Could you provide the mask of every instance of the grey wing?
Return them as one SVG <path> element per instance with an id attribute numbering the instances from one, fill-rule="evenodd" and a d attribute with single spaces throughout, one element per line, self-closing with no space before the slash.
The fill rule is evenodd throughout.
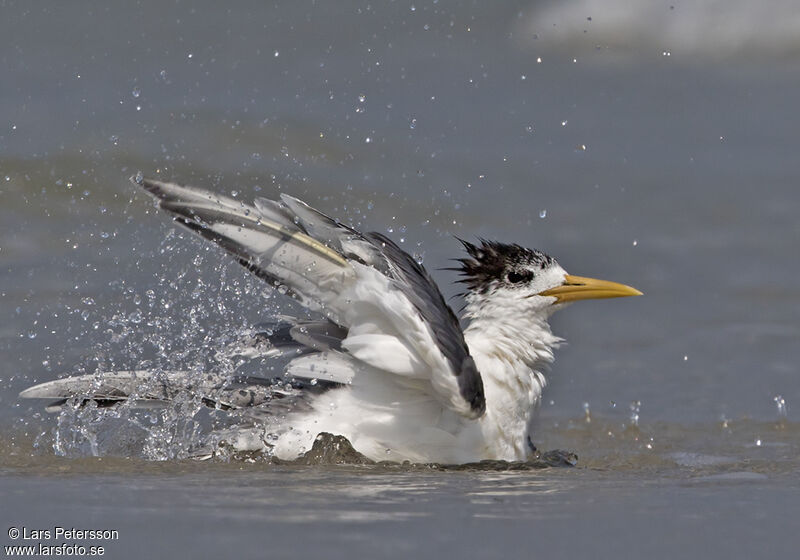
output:
<path id="1" fill-rule="evenodd" d="M 77 405 L 82 406 L 92 402 L 99 407 L 110 407 L 129 401 L 133 408 L 151 408 L 165 406 L 180 394 L 197 396 L 204 406 L 222 410 L 241 410 L 250 415 L 259 416 L 277 415 L 300 405 L 310 396 L 337 386 L 338 383 L 321 379 L 312 385 L 300 381 L 288 383 L 278 379 L 271 379 L 249 376 L 222 376 L 210 373 L 199 376 L 193 371 L 177 371 L 159 372 L 143 370 L 123 370 L 68 377 L 39 384 L 22 391 L 19 397 L 49 399 L 53 401 L 45 408 L 49 412 L 60 412 L 63 407 Z"/>
<path id="2" fill-rule="evenodd" d="M 385 275 L 389 275 L 390 265 L 382 249 L 358 231 L 340 222 L 311 207 L 304 202 L 288 195 L 282 194 L 281 201 L 293 214 L 296 221 L 307 234 L 323 243 L 336 251 L 347 259 L 356 261 L 376 269 Z M 256 199 L 256 205 L 272 202 L 265 199 Z"/>
<path id="3" fill-rule="evenodd" d="M 474 416 L 481 416 L 485 410 L 485 397 L 482 379 L 475 363 L 471 356 L 458 320 L 451 308 L 448 306 L 436 284 L 425 268 L 388 238 L 380 233 L 372 232 L 365 235 L 380 249 L 391 265 L 388 276 L 394 279 L 396 288 L 403 292 L 422 318 L 429 326 L 437 346 L 450 363 L 452 372 L 456 378 L 460 395 L 469 405 Z"/>
<path id="4" fill-rule="evenodd" d="M 285 316 L 278 316 L 273 320 L 260 323 L 254 326 L 252 331 L 232 346 L 229 353 L 250 358 L 269 358 L 281 356 L 298 356 L 312 352 L 342 352 L 341 344 L 348 334 L 347 329 L 329 320 L 301 320 Z"/>
<path id="5" fill-rule="evenodd" d="M 338 251 L 310 235 L 299 216 L 295 216 L 289 207 L 282 203 L 260 199 L 254 207 L 232 198 L 197 188 L 137 177 L 134 182 L 148 191 L 157 201 L 157 206 L 172 215 L 176 222 L 224 248 L 235 256 L 239 263 L 261 278 L 275 285 L 283 286 L 288 294 L 294 297 L 307 307 L 314 310 L 322 310 L 329 299 L 351 279 L 353 271 L 345 257 Z"/>

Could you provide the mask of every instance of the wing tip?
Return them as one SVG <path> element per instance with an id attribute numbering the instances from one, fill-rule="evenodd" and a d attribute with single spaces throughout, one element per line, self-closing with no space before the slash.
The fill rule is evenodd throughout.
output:
<path id="1" fill-rule="evenodd" d="M 51 381 L 37 384 L 25 389 L 18 394 L 18 398 L 25 399 L 50 398 L 59 398 L 61 395 L 56 395 L 49 390 L 52 388 L 53 382 Z"/>
<path id="2" fill-rule="evenodd" d="M 137 173 L 131 176 L 129 179 L 133 184 L 146 190 L 153 196 L 159 199 L 164 199 L 166 195 L 166 189 L 167 183 L 160 181 L 146 178 L 141 171 L 137 171 Z"/>

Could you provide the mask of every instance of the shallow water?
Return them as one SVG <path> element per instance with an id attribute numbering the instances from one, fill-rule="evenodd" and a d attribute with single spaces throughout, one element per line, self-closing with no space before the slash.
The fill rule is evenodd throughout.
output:
<path id="1" fill-rule="evenodd" d="M 239 551 L 245 556 L 465 556 L 494 554 L 741 557 L 795 552 L 800 440 L 794 407 L 800 400 L 800 271 L 796 101 L 800 88 L 792 2 L 769 1 L 754 33 L 746 3 L 729 3 L 713 33 L 699 35 L 655 12 L 638 14 L 609 40 L 610 2 L 605 13 L 588 0 L 571 9 L 534 1 L 487 7 L 450 3 L 300 5 L 142 4 L 126 10 L 90 3 L 38 7 L 6 1 L 0 23 L 0 195 L 0 439 L 0 490 L 3 525 L 68 524 L 119 529 L 112 557 L 138 557 L 144 541 L 164 556 Z M 424 260 L 449 297 L 458 291 L 444 265 L 460 251 L 453 235 L 520 242 L 552 253 L 572 273 L 606 278 L 637 286 L 647 297 L 579 304 L 554 317 L 554 330 L 570 342 L 558 351 L 541 413 L 538 447 L 577 452 L 577 467 L 519 472 L 276 466 L 263 463 L 181 461 L 181 444 L 214 419 L 172 426 L 148 456 L 141 434 L 120 443 L 118 426 L 94 426 L 105 454 L 97 459 L 81 437 L 54 454 L 55 437 L 74 426 L 15 396 L 28 385 L 67 374 L 144 366 L 221 367 L 217 346 L 286 304 L 216 250 L 176 230 L 126 179 L 137 170 L 250 198 L 287 191 L 359 227 L 386 232 Z M 686 21 L 705 21 L 708 11 L 669 1 Z M 552 20 L 568 31 L 551 35 L 540 28 Z"/>

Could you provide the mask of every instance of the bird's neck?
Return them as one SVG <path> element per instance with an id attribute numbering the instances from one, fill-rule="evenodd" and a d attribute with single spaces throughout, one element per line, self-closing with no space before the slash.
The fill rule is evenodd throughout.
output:
<path id="1" fill-rule="evenodd" d="M 517 312 L 468 303 L 465 316 L 472 320 L 464 332 L 467 344 L 483 379 L 486 398 L 486 412 L 481 421 L 485 442 L 497 449 L 492 449 L 493 455 L 511 460 L 525 460 L 530 449 L 528 441 L 532 422 L 546 382 L 541 370 L 553 359 L 553 349 L 562 340 L 552 334 L 546 318 L 535 314 L 521 315 Z"/>
<path id="2" fill-rule="evenodd" d="M 470 322 L 464 332 L 466 340 L 471 352 L 478 351 L 508 362 L 522 363 L 532 370 L 536 370 L 553 361 L 553 350 L 563 340 L 553 334 L 547 320 L 549 315 L 542 313 L 527 313 L 502 305 L 496 305 L 468 297 L 464 315 Z"/>

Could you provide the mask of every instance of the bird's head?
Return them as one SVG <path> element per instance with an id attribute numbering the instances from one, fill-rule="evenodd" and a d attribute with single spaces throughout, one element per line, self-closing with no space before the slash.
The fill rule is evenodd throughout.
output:
<path id="1" fill-rule="evenodd" d="M 488 315 L 499 317 L 506 313 L 517 315 L 521 313 L 531 313 L 546 318 L 551 313 L 565 304 L 580 300 L 641 295 L 640 291 L 622 284 L 567 274 L 555 259 L 538 250 L 525 248 L 515 244 L 507 244 L 481 239 L 478 246 L 460 239 L 470 257 L 459 259 L 461 267 L 457 269 L 464 277 L 459 281 L 467 285 L 468 314 L 473 316 Z"/>

